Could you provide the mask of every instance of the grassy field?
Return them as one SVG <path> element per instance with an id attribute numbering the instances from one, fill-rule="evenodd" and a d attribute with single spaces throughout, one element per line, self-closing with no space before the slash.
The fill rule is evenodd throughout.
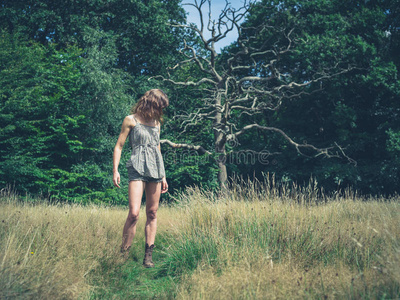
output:
<path id="1" fill-rule="evenodd" d="M 161 205 L 158 215 L 158 230 L 154 255 L 155 269 L 144 269 L 141 264 L 144 252 L 144 230 L 145 214 L 142 209 L 137 234 L 127 261 L 119 253 L 122 229 L 127 213 L 127 208 L 71 205 L 51 205 L 44 202 L 20 202 L 13 194 L 3 190 L 0 203 L 0 299 L 146 299 L 150 298 L 217 299 L 390 299 L 400 298 L 400 206 L 398 197 L 387 199 L 361 198 L 349 191 L 340 192 L 327 197 L 312 182 L 305 188 L 293 186 L 276 187 L 274 182 L 252 182 L 236 181 L 227 192 L 217 194 L 197 188 L 189 188 L 177 197 L 173 205 Z"/>

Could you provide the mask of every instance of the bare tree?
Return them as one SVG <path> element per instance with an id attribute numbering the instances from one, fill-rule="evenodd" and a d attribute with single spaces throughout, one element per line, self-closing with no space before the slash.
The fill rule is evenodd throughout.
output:
<path id="1" fill-rule="evenodd" d="M 295 98 L 321 90 L 323 81 L 349 71 L 353 67 L 343 65 L 339 60 L 329 67 L 322 67 L 316 68 L 308 73 L 307 78 L 299 81 L 294 80 L 292 74 L 299 70 L 289 70 L 280 63 L 283 57 L 295 49 L 296 43 L 307 42 L 300 36 L 295 34 L 295 29 L 284 23 L 279 25 L 271 24 L 271 18 L 264 18 L 269 21 L 255 27 L 245 27 L 241 25 L 247 13 L 252 9 L 253 3 L 245 2 L 241 8 L 235 9 L 227 1 L 224 8 L 216 19 L 211 18 L 211 0 L 195 0 L 189 4 L 196 9 L 200 18 L 200 27 L 193 24 L 170 24 L 172 26 L 192 31 L 199 37 L 200 45 L 190 45 L 186 40 L 180 52 L 184 58 L 174 66 L 169 68 L 169 75 L 175 70 L 189 64 L 197 67 L 202 76 L 196 80 L 189 80 L 181 81 L 174 79 L 173 74 L 168 77 L 158 76 L 153 77 L 179 86 L 198 87 L 208 92 L 209 96 L 203 100 L 203 105 L 194 112 L 182 117 L 182 133 L 190 126 L 208 120 L 212 121 L 213 129 L 215 153 L 219 170 L 218 179 L 221 186 L 225 186 L 227 180 L 226 161 L 227 155 L 225 146 L 228 142 L 237 140 L 239 136 L 256 129 L 272 132 L 280 135 L 301 154 L 309 156 L 338 157 L 346 157 L 349 161 L 354 162 L 351 158 L 347 157 L 342 148 L 336 142 L 332 147 L 321 148 L 305 143 L 297 143 L 282 130 L 274 127 L 263 126 L 255 122 L 239 128 L 232 120 L 233 113 L 240 117 L 246 114 L 252 116 L 268 111 L 278 110 L 284 100 Z M 232 30 L 237 30 L 238 34 L 236 50 L 222 62 L 218 61 L 215 44 L 226 37 Z M 212 153 L 203 147 L 185 144 L 176 144 L 168 140 L 161 140 L 161 143 L 166 143 L 173 147 L 180 147 L 197 150 L 201 153 Z M 266 32 L 274 32 L 275 39 L 262 38 Z M 208 14 L 204 9 L 208 3 Z M 206 37 L 207 30 L 211 37 Z"/>

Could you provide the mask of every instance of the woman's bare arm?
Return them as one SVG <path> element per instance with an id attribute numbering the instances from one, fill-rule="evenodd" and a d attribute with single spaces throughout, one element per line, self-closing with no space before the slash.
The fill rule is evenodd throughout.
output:
<path id="1" fill-rule="evenodd" d="M 122 125 L 120 134 L 113 152 L 113 182 L 116 187 L 120 188 L 119 184 L 120 182 L 120 175 L 118 171 L 118 168 L 121 156 L 122 150 L 128 135 L 132 127 L 135 125 L 134 122 L 130 116 L 126 116 L 124 120 Z"/>

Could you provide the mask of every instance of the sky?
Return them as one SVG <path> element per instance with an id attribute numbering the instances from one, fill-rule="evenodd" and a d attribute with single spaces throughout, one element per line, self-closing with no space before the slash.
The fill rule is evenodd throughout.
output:
<path id="1" fill-rule="evenodd" d="M 237 29 L 233 29 L 227 36 L 227 37 L 215 44 L 216 50 L 219 54 L 222 48 L 230 44 L 237 39 Z M 200 26 L 199 15 L 197 11 L 193 6 L 187 5 L 183 5 L 183 7 L 187 13 L 187 21 L 190 23 L 195 23 L 199 28 Z M 215 19 L 218 17 L 221 11 L 225 7 L 226 1 L 224 0 L 211 0 L 211 8 L 212 18 Z M 232 7 L 237 9 L 243 6 L 245 0 L 228 0 Z M 203 5 L 203 9 L 206 10 L 205 14 L 203 10 L 203 15 L 205 19 L 205 26 L 208 21 L 208 4 L 207 2 Z M 183 0 L 181 4 L 190 3 L 194 4 L 194 0 Z M 208 35 L 205 34 L 206 37 L 210 37 L 210 34 Z"/>

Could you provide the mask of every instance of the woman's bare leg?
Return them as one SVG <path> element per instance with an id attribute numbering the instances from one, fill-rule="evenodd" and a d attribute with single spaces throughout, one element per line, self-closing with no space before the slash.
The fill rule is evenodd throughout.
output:
<path id="1" fill-rule="evenodd" d="M 123 237 L 122 241 L 121 250 L 127 250 L 131 245 L 136 232 L 136 226 L 139 216 L 140 209 L 142 196 L 144 190 L 145 182 L 138 180 L 129 182 L 128 190 L 129 204 L 129 211 L 128 216 L 123 229 Z"/>
<path id="2" fill-rule="evenodd" d="M 147 218 L 146 222 L 145 231 L 146 243 L 150 246 L 154 244 L 157 227 L 157 210 L 158 210 L 161 191 L 161 182 L 146 182 L 145 188 L 146 200 L 146 214 Z"/>

